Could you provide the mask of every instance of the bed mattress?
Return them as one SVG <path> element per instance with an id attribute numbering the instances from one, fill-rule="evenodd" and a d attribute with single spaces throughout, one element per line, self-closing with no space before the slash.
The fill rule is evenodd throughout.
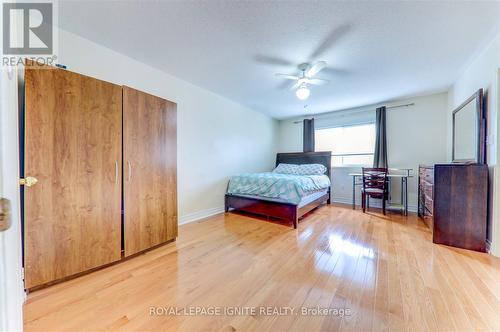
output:
<path id="1" fill-rule="evenodd" d="M 247 173 L 232 177 L 230 180 L 227 193 L 234 195 L 254 198 L 292 204 L 302 206 L 321 196 L 330 188 L 330 179 L 325 175 L 296 175 L 268 172 L 264 173 Z"/>

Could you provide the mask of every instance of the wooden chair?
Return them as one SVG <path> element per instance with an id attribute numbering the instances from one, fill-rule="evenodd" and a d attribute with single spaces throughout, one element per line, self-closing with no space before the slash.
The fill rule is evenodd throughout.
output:
<path id="1" fill-rule="evenodd" d="M 382 199 L 382 204 L 383 214 L 386 215 L 386 203 L 388 188 L 388 178 L 387 176 L 388 172 L 387 168 L 362 168 L 363 186 L 361 191 L 362 197 L 362 205 L 363 213 L 365 213 L 365 209 L 369 208 L 369 197 L 375 198 Z"/>

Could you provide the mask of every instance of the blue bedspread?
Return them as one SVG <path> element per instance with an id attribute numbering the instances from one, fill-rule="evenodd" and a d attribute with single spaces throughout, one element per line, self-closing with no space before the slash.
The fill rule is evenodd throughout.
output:
<path id="1" fill-rule="evenodd" d="M 279 199 L 286 202 L 294 204 L 298 204 L 304 196 L 308 195 L 317 191 L 330 187 L 330 179 L 325 175 L 294 175 L 269 172 L 263 173 L 245 173 L 231 178 L 229 183 L 228 190 L 229 194 L 258 196 L 268 198 Z"/>

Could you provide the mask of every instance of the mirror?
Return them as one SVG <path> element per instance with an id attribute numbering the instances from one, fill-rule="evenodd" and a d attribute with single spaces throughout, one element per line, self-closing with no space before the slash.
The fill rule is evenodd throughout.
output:
<path id="1" fill-rule="evenodd" d="M 469 98 L 461 105 L 453 111 L 453 145 L 452 156 L 453 162 L 467 162 L 484 163 L 484 125 L 482 105 L 482 100 L 483 96 L 482 89 Z"/>
<path id="2" fill-rule="evenodd" d="M 455 139 L 454 143 L 455 147 L 455 154 L 454 156 L 455 160 L 475 160 L 477 155 L 478 127 L 478 122 L 475 101 L 471 101 L 455 115 Z"/>

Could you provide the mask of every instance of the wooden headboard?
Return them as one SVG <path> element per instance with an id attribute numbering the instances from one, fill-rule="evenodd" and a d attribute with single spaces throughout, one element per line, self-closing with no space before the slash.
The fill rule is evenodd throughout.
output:
<path id="1" fill-rule="evenodd" d="M 331 166 L 331 151 L 326 151 L 324 152 L 312 152 L 282 153 L 278 153 L 276 159 L 276 166 L 281 163 L 294 164 L 320 164 L 324 165 L 327 169 L 326 175 L 330 178 Z"/>

